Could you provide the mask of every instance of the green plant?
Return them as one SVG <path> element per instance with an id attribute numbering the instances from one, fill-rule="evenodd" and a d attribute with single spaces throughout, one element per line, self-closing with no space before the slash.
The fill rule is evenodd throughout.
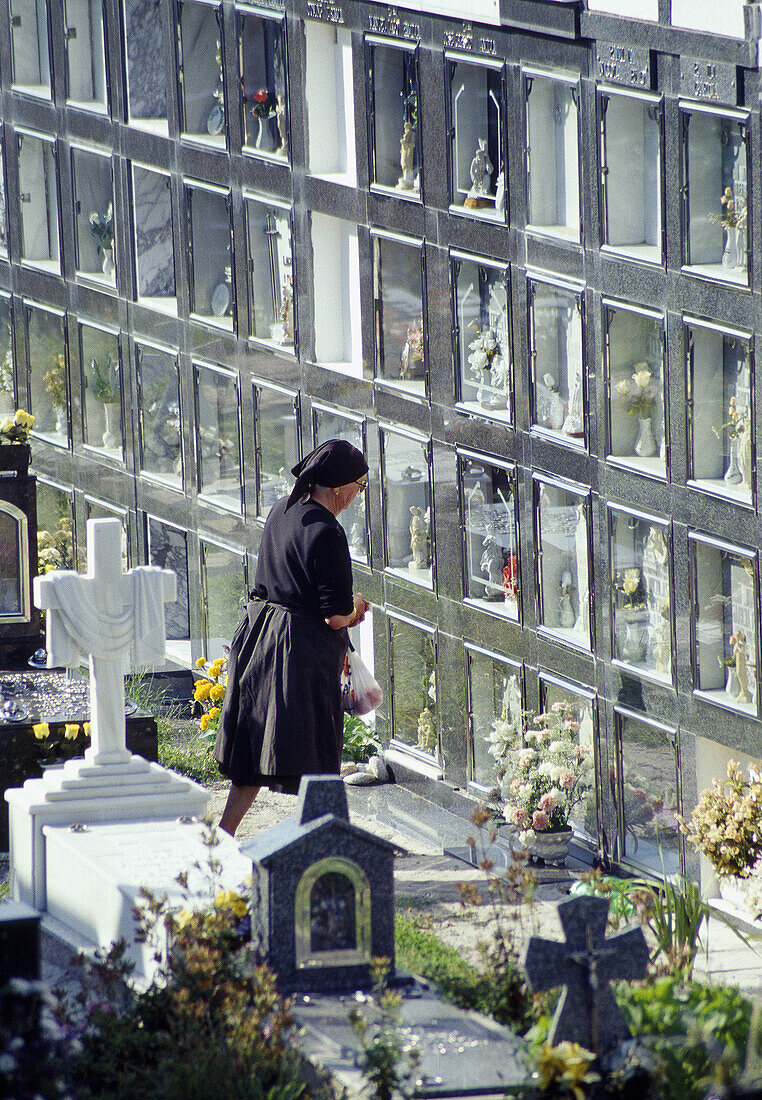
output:
<path id="1" fill-rule="evenodd" d="M 720 876 L 735 875 L 748 878 L 752 868 L 762 853 L 762 776 L 756 768 L 750 768 L 748 780 L 744 779 L 741 769 L 737 762 L 728 761 L 726 782 L 714 779 L 711 787 L 703 791 L 689 821 L 680 818 L 681 829 L 697 850 L 705 855 Z"/>
<path id="2" fill-rule="evenodd" d="M 415 1072 L 421 1058 L 417 1050 L 406 1046 L 401 1033 L 401 996 L 388 988 L 389 959 L 374 958 L 372 964 L 374 1010 L 372 1014 L 355 1007 L 349 1012 L 349 1020 L 361 1046 L 358 1064 L 366 1083 L 365 1090 L 372 1100 L 392 1100 L 396 1096 L 412 1096 L 415 1085 Z"/>
<path id="3" fill-rule="evenodd" d="M 202 736 L 198 734 L 196 722 L 182 717 L 182 703 L 169 701 L 166 690 L 159 687 L 154 677 L 143 672 L 136 672 L 127 677 L 125 684 L 126 695 L 140 707 L 152 713 L 157 721 L 159 763 L 201 783 L 207 784 L 219 780 L 219 771 L 210 751 L 210 747 Z"/>
<path id="4" fill-rule="evenodd" d="M 96 357 L 91 357 L 90 368 L 92 372 L 94 388 L 94 395 L 97 400 L 105 404 L 114 404 L 120 402 L 120 391 L 118 387 L 118 380 L 116 388 L 112 383 L 112 376 L 118 377 L 118 364 L 109 356 L 103 368 Z"/>
<path id="5" fill-rule="evenodd" d="M 220 705 L 224 697 L 227 683 L 226 658 L 218 658 L 208 663 L 204 656 L 196 660 L 196 668 L 204 673 L 195 681 L 193 701 L 201 707 L 202 711 L 199 724 L 201 742 L 211 751 L 215 743 L 220 712 Z"/>
<path id="6" fill-rule="evenodd" d="M 643 891 L 642 910 L 644 918 L 656 941 L 655 957 L 663 956 L 671 973 L 690 977 L 699 948 L 701 926 L 709 921 L 710 909 L 702 897 L 699 884 L 678 873 L 672 876 L 665 876 L 663 883 L 652 885 L 641 880 Z"/>
<path id="7" fill-rule="evenodd" d="M 43 376 L 43 384 L 54 406 L 65 408 L 67 399 L 65 366 L 66 362 L 64 353 L 53 354 L 53 364 Z"/>
<path id="8" fill-rule="evenodd" d="M 343 759 L 357 763 L 365 763 L 375 754 L 379 752 L 380 746 L 374 735 L 372 728 L 365 723 L 361 717 L 345 714 L 343 722 Z"/>
<path id="9" fill-rule="evenodd" d="M 639 918 L 639 907 L 647 896 L 646 891 L 651 887 L 644 887 L 641 880 L 617 878 L 613 876 L 603 876 L 599 870 L 583 873 L 570 889 L 570 896 L 588 895 L 606 897 L 609 901 L 608 924 L 613 929 Z"/>

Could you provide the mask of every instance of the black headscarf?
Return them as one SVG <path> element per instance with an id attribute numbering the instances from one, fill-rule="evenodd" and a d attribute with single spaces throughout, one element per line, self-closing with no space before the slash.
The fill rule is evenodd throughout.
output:
<path id="1" fill-rule="evenodd" d="M 368 465 L 362 453 L 346 440 L 334 439 L 324 442 L 292 468 L 291 473 L 297 478 L 287 502 L 286 511 L 316 485 L 332 488 L 348 484 L 359 479 L 368 472 Z"/>

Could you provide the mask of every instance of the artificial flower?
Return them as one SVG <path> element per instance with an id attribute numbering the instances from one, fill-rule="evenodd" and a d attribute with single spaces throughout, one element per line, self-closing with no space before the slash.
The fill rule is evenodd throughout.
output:
<path id="1" fill-rule="evenodd" d="M 66 723 L 64 729 L 64 739 L 70 741 L 74 741 L 78 736 L 80 728 L 79 724 L 75 723 Z"/>
<path id="2" fill-rule="evenodd" d="M 50 728 L 48 722 L 43 722 L 34 725 L 32 727 L 35 738 L 39 740 L 43 740 L 49 737 L 50 733 Z"/>

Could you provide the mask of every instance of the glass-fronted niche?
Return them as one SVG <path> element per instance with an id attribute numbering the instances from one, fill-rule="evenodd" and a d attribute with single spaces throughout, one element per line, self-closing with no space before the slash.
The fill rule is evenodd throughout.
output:
<path id="1" fill-rule="evenodd" d="M 591 649 L 591 604 L 589 524 L 589 495 L 586 489 L 536 478 L 534 484 L 537 561 L 540 602 L 540 626 L 561 640 L 586 649 Z"/>
<path id="2" fill-rule="evenodd" d="M 220 507 L 242 513 L 242 488 L 239 391 L 237 374 L 219 367 L 195 364 L 194 368 L 197 424 L 196 452 L 198 493 Z"/>
<path id="3" fill-rule="evenodd" d="M 209 662 L 226 655 L 225 650 L 229 645 L 247 598 L 248 582 L 245 554 L 231 547 L 227 547 L 200 536 L 202 594 L 203 637 L 203 654 Z"/>
<path id="4" fill-rule="evenodd" d="M 289 155 L 289 137 L 286 77 L 287 71 L 285 21 L 282 16 L 267 16 L 240 6 L 238 10 L 238 35 L 243 145 L 244 151 L 287 160 Z"/>
<path id="5" fill-rule="evenodd" d="M 575 732 L 579 746 L 579 752 L 584 764 L 577 788 L 579 798 L 570 815 L 569 822 L 578 836 L 594 844 L 598 836 L 598 816 L 595 771 L 597 732 L 597 712 L 595 694 L 540 671 L 539 678 L 540 712 L 553 715 L 550 725 L 556 720 L 564 724 L 565 728 Z"/>
<path id="6" fill-rule="evenodd" d="M 612 792 L 617 815 L 617 834 L 614 858 L 642 870 L 659 876 L 680 871 L 682 864 L 682 845 L 677 817 L 681 810 L 680 776 L 677 732 L 672 728 L 648 721 L 639 715 L 615 708 L 615 732 L 616 746 L 612 784 Z"/>
<path id="7" fill-rule="evenodd" d="M 181 404 L 178 365 L 176 352 L 145 343 L 135 345 L 138 393 L 139 425 L 139 467 L 142 474 L 177 489 L 183 488 L 182 430 Z"/>
<path id="8" fill-rule="evenodd" d="M 37 477 L 37 512 L 39 563 L 41 571 L 49 564 L 55 568 L 70 569 L 75 567 L 74 538 L 74 499 L 72 490 Z"/>
<path id="9" fill-rule="evenodd" d="M 370 169 L 371 185 L 390 190 L 402 197 L 421 200 L 422 163 L 419 120 L 418 53 L 416 47 L 366 36 L 368 77 L 367 81 L 371 160 Z"/>
<path id="10" fill-rule="evenodd" d="M 320 214 L 313 211 L 310 216 L 313 269 L 314 337 L 314 360 L 321 365 L 357 377 L 363 377 L 361 289 L 358 232 L 357 225 L 338 218 Z"/>
<path id="11" fill-rule="evenodd" d="M 431 443 L 426 437 L 405 434 L 387 427 L 381 427 L 382 458 L 382 488 L 385 544 L 385 568 L 391 573 L 429 588 L 434 588 L 433 567 L 433 539 Z"/>
<path id="12" fill-rule="evenodd" d="M 290 207 L 263 196 L 257 197 L 244 193 L 247 224 L 247 241 L 249 264 L 249 286 L 250 336 L 278 347 L 293 350 L 295 345 L 295 299 L 291 215 Z"/>
<path id="13" fill-rule="evenodd" d="M 124 461 L 123 394 L 123 372 L 121 368 L 119 332 L 80 323 L 78 327 L 83 399 L 83 436 L 85 444 L 102 455 L 120 461 Z"/>
<path id="14" fill-rule="evenodd" d="M 10 295 L 0 292 L 0 418 L 4 419 L 14 414 L 17 407 L 25 407 L 27 399 L 26 388 L 20 384 L 18 390 L 18 403 L 15 398 L 17 380 L 14 341 L 14 312 Z"/>
<path id="15" fill-rule="evenodd" d="M 69 429 L 69 392 L 65 317 L 63 313 L 26 302 L 24 306 L 26 357 L 28 368 L 28 410 L 36 417 L 32 433 L 58 445 L 68 447 L 70 438 Z M 22 388 L 19 380 L 19 398 L 22 398 Z"/>
<path id="16" fill-rule="evenodd" d="M 8 239 L 7 200 L 5 168 L 5 140 L 4 135 L 0 131 L 0 256 L 7 257 L 8 253 Z"/>
<path id="17" fill-rule="evenodd" d="M 177 597 L 175 601 L 165 605 L 165 615 L 168 657 L 178 663 L 189 668 L 192 662 L 190 642 L 190 616 L 187 532 L 150 515 L 145 515 L 146 537 L 148 564 L 173 571 L 177 579 Z"/>
<path id="18" fill-rule="evenodd" d="M 605 317 L 605 349 L 610 400 L 609 405 L 609 457 L 617 462 L 644 474 L 665 478 L 667 470 L 666 418 L 665 414 L 664 317 L 660 314 L 616 302 L 604 301 Z"/>
<path id="19" fill-rule="evenodd" d="M 130 125 L 162 135 L 168 135 L 167 94 L 170 67 L 166 63 L 162 7 L 151 0 L 124 0 L 125 56 L 128 120 Z"/>
<path id="20" fill-rule="evenodd" d="M 512 419 L 512 338 L 510 286 L 507 267 L 465 254 L 452 252 L 451 257 L 451 289 L 454 320 L 453 337 L 457 368 L 458 401 L 470 410 L 510 423 Z"/>
<path id="21" fill-rule="evenodd" d="M 105 112 L 108 108 L 108 91 L 106 75 L 103 6 L 102 0 L 64 0 L 64 12 L 66 47 L 66 97 L 69 105 Z"/>
<path id="22" fill-rule="evenodd" d="M 253 385 L 254 433 L 256 452 L 256 514 L 261 519 L 265 519 L 273 505 L 279 500 L 289 495 L 294 481 L 291 470 L 300 458 L 299 446 L 300 428 L 298 395 L 294 392 L 256 381 Z"/>
<path id="23" fill-rule="evenodd" d="M 524 83 L 526 102 L 527 228 L 578 242 L 581 234 L 579 131 L 579 84 L 577 78 L 530 70 L 524 70 Z"/>
<path id="24" fill-rule="evenodd" d="M 305 92 L 308 102 L 332 104 L 332 110 L 312 110 L 307 112 L 307 162 L 310 174 L 333 179 L 352 187 L 357 185 L 357 168 L 354 109 L 354 81 L 351 31 L 344 27 L 327 24 L 306 18 L 303 23 L 305 44 Z"/>
<path id="25" fill-rule="evenodd" d="M 16 132 L 18 166 L 22 261 L 52 273 L 61 274 L 60 251 L 58 168 L 55 139 L 51 136 L 22 131 Z"/>
<path id="26" fill-rule="evenodd" d="M 519 621 L 519 590 L 517 500 L 515 472 L 513 466 L 488 461 L 485 456 L 464 452 L 459 454 L 459 484 L 461 488 L 461 524 L 464 536 L 465 597 L 483 609 Z"/>
<path id="27" fill-rule="evenodd" d="M 461 212 L 498 221 L 505 221 L 507 204 L 505 158 L 505 103 L 504 72 L 502 64 L 476 64 L 459 56 L 448 56 L 450 129 L 451 206 Z"/>
<path id="28" fill-rule="evenodd" d="M 364 421 L 358 417 L 351 417 L 313 402 L 312 406 L 313 428 L 313 442 L 316 447 L 329 439 L 345 439 L 365 455 L 365 441 Z M 346 534 L 352 558 L 365 563 L 368 559 L 367 517 L 365 503 L 365 493 L 358 493 L 349 508 L 345 510 L 337 517 Z"/>
<path id="29" fill-rule="evenodd" d="M 185 0 L 179 7 L 179 47 L 181 128 L 183 136 L 222 149 L 226 149 L 226 110 L 224 88 L 222 38 L 222 13 L 220 5 L 202 0 Z"/>
<path id="30" fill-rule="evenodd" d="M 582 286 L 570 284 L 552 283 L 529 276 L 527 285 L 529 308 L 529 347 L 532 389 L 532 424 L 557 440 L 581 448 L 585 446 L 586 420 L 586 397 Z"/>
<path id="31" fill-rule="evenodd" d="M 117 278 L 115 236 L 117 220 L 114 210 L 114 191 L 111 154 L 96 152 L 73 146 L 71 154 L 76 218 L 76 270 L 78 275 L 111 287 L 115 287 Z"/>
<path id="32" fill-rule="evenodd" d="M 504 745 L 520 741 L 523 729 L 524 698 L 523 693 L 523 672 L 521 664 L 466 643 L 469 738 L 469 781 L 484 795 L 500 786 L 496 770 L 496 755 Z"/>
<path id="33" fill-rule="evenodd" d="M 685 318 L 685 344 L 687 353 L 689 393 L 687 422 L 689 445 L 689 476 L 696 487 L 750 505 L 754 498 L 755 466 L 754 369 L 750 333 L 724 329 L 689 318 Z"/>
<path id="34" fill-rule="evenodd" d="M 46 0 L 11 0 L 10 9 L 13 84 L 28 94 L 51 99 L 51 76 L 48 10 Z"/>
<path id="35" fill-rule="evenodd" d="M 431 758 L 438 758 L 438 731 L 436 652 L 436 629 L 431 626 L 388 612 L 390 677 L 391 686 L 389 716 L 390 744 L 394 747 L 400 747 L 431 762 Z"/>
<path id="36" fill-rule="evenodd" d="M 605 88 L 599 91 L 601 122 L 601 184 L 603 219 L 602 238 L 604 246 L 638 260 L 661 264 L 663 256 L 663 211 L 662 110 L 660 97 Z"/>
<path id="37" fill-rule="evenodd" d="M 376 378 L 419 396 L 428 395 L 426 324 L 423 307 L 424 287 L 424 253 L 422 240 L 393 237 L 374 230 L 372 234 L 375 331 L 375 356 Z"/>
<path id="38" fill-rule="evenodd" d="M 170 176 L 134 162 L 132 166 L 132 187 L 135 252 L 137 273 L 136 300 L 143 306 L 177 315 L 176 277 L 173 237 L 173 221 Z"/>
<path id="39" fill-rule="evenodd" d="M 230 194 L 227 190 L 197 183 L 185 183 L 186 206 L 190 228 L 190 276 L 191 312 L 196 318 L 232 332 L 234 328 L 235 305 L 232 260 L 232 233 L 230 213 Z"/>
<path id="40" fill-rule="evenodd" d="M 756 554 L 753 550 L 728 545 L 690 533 L 694 633 L 693 646 L 695 692 L 710 701 L 755 716 L 759 713 L 758 666 L 758 594 Z"/>
<path id="41" fill-rule="evenodd" d="M 683 153 L 685 244 L 685 264 L 696 274 L 740 284 L 748 284 L 748 186 L 748 116 L 743 113 L 706 108 L 683 102 L 681 108 Z"/>
<path id="42" fill-rule="evenodd" d="M 613 654 L 616 659 L 646 675 L 668 684 L 672 682 L 672 614 L 669 525 L 665 521 L 612 507 L 609 512 L 612 573 L 611 579 Z"/>

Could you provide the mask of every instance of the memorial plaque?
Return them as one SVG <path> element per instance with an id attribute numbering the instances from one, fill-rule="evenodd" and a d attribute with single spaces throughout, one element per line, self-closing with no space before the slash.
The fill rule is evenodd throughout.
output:
<path id="1" fill-rule="evenodd" d="M 735 66 L 727 63 L 714 62 L 688 57 L 682 57 L 680 63 L 680 94 L 698 100 L 732 105 L 737 103 L 737 74 Z"/>
<path id="2" fill-rule="evenodd" d="M 650 51 L 646 48 L 610 42 L 600 41 L 596 43 L 596 77 L 599 81 L 646 89 L 651 87 L 651 72 Z"/>

